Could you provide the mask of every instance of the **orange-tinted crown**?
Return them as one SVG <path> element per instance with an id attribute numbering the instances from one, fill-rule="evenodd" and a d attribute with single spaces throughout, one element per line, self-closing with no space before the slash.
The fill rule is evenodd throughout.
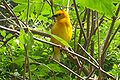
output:
<path id="1" fill-rule="evenodd" d="M 58 20 L 65 18 L 69 18 L 69 16 L 67 12 L 63 10 L 58 10 L 60 11 L 57 11 L 55 15 L 52 16 L 57 18 L 55 19 Z"/>

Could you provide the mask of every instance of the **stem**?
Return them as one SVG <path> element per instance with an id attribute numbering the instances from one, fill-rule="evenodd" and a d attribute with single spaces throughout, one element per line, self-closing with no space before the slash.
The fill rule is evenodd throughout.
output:
<path id="1" fill-rule="evenodd" d="M 110 41 L 109 41 L 107 46 L 106 47 L 105 52 L 106 50 L 109 46 L 116 34 L 120 28 L 120 23 L 119 25 L 115 31 L 110 39 Z"/>
<path id="2" fill-rule="evenodd" d="M 51 59 L 54 61 L 59 64 L 59 65 L 63 67 L 75 75 L 81 79 L 79 80 L 85 80 L 83 78 L 73 71 L 66 66 L 54 59 Z"/>
<path id="3" fill-rule="evenodd" d="M 69 12 L 69 8 L 70 0 L 68 0 L 67 5 L 67 12 Z"/>
<path id="4" fill-rule="evenodd" d="M 90 24 L 90 9 L 87 9 L 87 35 L 86 33 L 87 37 L 89 36 Z"/>
<path id="5" fill-rule="evenodd" d="M 99 70 L 100 69 L 100 71 L 110 78 L 114 80 L 116 79 L 111 75 L 109 74 L 101 68 L 99 68 L 100 67 L 96 65 L 90 61 L 86 58 L 80 55 L 79 54 L 69 50 L 59 45 L 46 41 L 33 37 L 35 38 L 33 39 L 44 43 L 58 47 L 65 51 L 66 51 L 75 56 L 77 56 L 82 59 L 86 61 L 97 69 Z M 19 34 L 19 31 L 14 30 L 1 26 L 0 27 L 0 28 L 10 32 L 17 33 Z"/>
<path id="6" fill-rule="evenodd" d="M 31 80 L 30 71 L 30 65 L 28 55 L 28 50 L 26 45 L 24 45 L 25 53 L 25 66 L 24 67 L 26 72 L 26 66 L 28 63 L 28 72 L 29 80 Z"/>
<path id="7" fill-rule="evenodd" d="M 99 68 L 101 67 L 101 58 L 100 45 L 100 32 L 98 22 L 97 20 L 98 33 L 98 56 Z M 99 76 L 98 80 L 102 80 L 102 75 L 100 69 L 99 71 Z M 98 15 L 97 16 L 98 18 Z"/>
<path id="8" fill-rule="evenodd" d="M 101 54 L 102 52 L 101 59 L 102 61 L 101 62 L 103 68 L 104 64 L 103 66 L 105 58 L 106 53 L 105 53 L 108 47 L 108 44 L 111 44 L 109 42 L 113 29 L 116 19 L 116 15 L 117 17 L 120 10 L 120 3 L 116 12 L 115 16 L 112 17 L 112 22 L 110 28 L 106 37 L 104 41 L 103 45 L 101 49 Z M 110 40 L 110 42 L 111 42 L 111 41 Z"/>
<path id="9" fill-rule="evenodd" d="M 26 54 L 26 50 L 25 52 L 25 58 L 24 67 L 24 71 L 23 80 L 26 80 L 26 67 L 27 61 Z M 25 44 L 24 47 L 25 49 Z"/>
<path id="10" fill-rule="evenodd" d="M 76 40 L 76 36 L 77 24 L 75 25 L 74 36 L 74 50 L 76 53 L 76 44 L 77 46 Z"/>
<path id="11" fill-rule="evenodd" d="M 85 35 L 83 27 L 81 22 L 80 19 L 78 12 L 77 5 L 76 4 L 76 0 L 73 0 L 74 5 L 77 17 L 80 28 L 85 40 L 86 43 L 87 39 Z"/>
<path id="12" fill-rule="evenodd" d="M 29 16 L 30 4 L 30 0 L 28 0 L 28 5 L 27 12 L 26 21 L 26 26 L 27 24 L 26 28 L 28 25 L 28 20 Z"/>

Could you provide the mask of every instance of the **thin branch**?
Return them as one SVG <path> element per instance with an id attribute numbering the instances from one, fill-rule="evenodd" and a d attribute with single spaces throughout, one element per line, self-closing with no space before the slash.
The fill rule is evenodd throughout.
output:
<path id="1" fill-rule="evenodd" d="M 24 69 L 23 80 L 26 80 L 26 69 L 27 61 L 26 52 L 25 50 L 25 54 L 24 59 L 25 57 L 24 65 Z M 25 44 L 24 47 L 25 49 Z"/>
<path id="2" fill-rule="evenodd" d="M 99 70 L 100 69 L 100 71 L 110 78 L 114 80 L 116 79 L 111 75 L 109 74 L 101 68 L 99 68 L 100 67 L 96 65 L 86 58 L 76 53 L 65 48 L 60 45 L 55 44 L 50 42 L 39 39 L 34 37 L 35 40 L 45 43 L 51 45 L 58 47 L 63 50 L 69 53 L 82 59 L 86 61 L 96 68 L 97 69 Z"/>
<path id="3" fill-rule="evenodd" d="M 106 50 L 109 46 L 116 34 L 120 28 L 120 23 L 119 25 L 115 31 L 110 39 L 110 40 L 106 46 L 107 47 L 103 50 L 106 51 Z M 104 51 L 103 53 L 105 53 Z"/>
<path id="4" fill-rule="evenodd" d="M 98 33 L 98 56 L 99 68 L 101 67 L 101 55 L 100 48 L 101 50 L 100 43 L 100 32 L 98 22 L 97 20 Z M 100 69 L 99 71 L 99 76 L 98 80 L 102 80 L 102 75 Z M 98 18 L 98 15 L 97 16 Z"/>
<path id="5" fill-rule="evenodd" d="M 15 17 L 9 17 L 11 18 L 0 19 L 0 22 L 5 21 L 12 20 L 10 19 L 15 19 Z"/>
<path id="6" fill-rule="evenodd" d="M 43 32 L 39 30 L 40 31 L 36 30 L 35 30 L 31 28 L 28 29 L 34 34 L 36 34 L 47 37 L 49 37 L 51 36 L 47 33 Z M 26 29 L 24 28 L 26 31 L 27 29 L 26 27 Z"/>
<path id="7" fill-rule="evenodd" d="M 99 67 L 90 61 L 86 58 L 76 53 L 65 48 L 60 45 L 54 44 L 54 43 L 42 40 L 39 39 L 34 37 L 34 40 L 36 40 L 44 43 L 58 47 L 65 51 L 66 51 L 73 55 L 77 56 L 82 59 L 86 61 L 99 70 Z M 103 73 L 114 80 L 116 79 L 111 75 L 106 72 L 101 68 L 100 69 L 102 73 Z M 6 30 L 5 29 L 8 31 L 12 32 L 12 30 L 14 34 L 15 32 L 19 34 L 19 31 L 14 30 L 7 28 L 2 28 L 2 29 Z M 1 25 L 0 27 L 1 28 Z"/>
<path id="8" fill-rule="evenodd" d="M 95 41 L 91 40 L 91 42 L 90 46 L 91 44 L 90 49 L 90 54 L 94 59 L 94 42 Z M 91 72 L 93 68 L 90 64 L 90 72 Z M 93 62 L 93 61 L 90 57 L 90 61 Z"/>
<path id="9" fill-rule="evenodd" d="M 50 35 L 44 32 L 35 30 L 31 28 L 29 28 L 30 31 L 34 34 L 36 34 L 47 37 L 50 37 Z M 2 29 L 10 32 L 14 34 L 15 33 L 19 34 L 19 31 L 8 28 L 0 25 L 0 29 Z M 26 32 L 28 30 L 28 28 L 24 28 Z"/>
<path id="10" fill-rule="evenodd" d="M 81 22 L 80 19 L 78 12 L 77 5 L 76 4 L 76 0 L 73 0 L 74 5 L 77 17 L 79 25 L 80 25 L 80 28 L 83 34 L 85 41 L 87 41 L 87 39 L 85 35 L 83 27 Z"/>
<path id="11" fill-rule="evenodd" d="M 13 12 L 11 8 L 7 3 L 5 0 L 3 0 L 3 3 L 5 7 L 11 16 L 16 18 L 16 22 L 20 27 L 20 24 L 17 17 L 14 12 Z"/>
<path id="12" fill-rule="evenodd" d="M 90 24 L 90 9 L 87 8 L 87 34 L 86 32 L 87 38 L 89 36 Z"/>
<path id="13" fill-rule="evenodd" d="M 85 75 L 88 75 L 89 74 L 89 71 L 84 66 L 82 66 L 82 62 L 80 61 L 79 60 L 77 56 L 72 55 L 73 54 L 67 53 L 68 56 L 70 56 L 70 58 L 68 58 L 74 60 L 74 63 L 76 63 L 78 67 L 77 71 L 79 71 L 79 72 L 83 70 L 83 71 Z M 79 71 L 79 70 L 81 70 Z M 79 74 L 81 74 L 79 73 Z M 68 54 L 69 54 L 69 55 Z M 80 68 L 80 69 L 79 68 Z M 79 69 L 79 70 L 78 69 Z"/>
<path id="14" fill-rule="evenodd" d="M 78 42 L 78 44 L 81 48 L 92 60 L 98 65 L 99 65 L 97 61 L 85 50 L 82 46 L 82 44 L 81 46 Z"/>
<path id="15" fill-rule="evenodd" d="M 96 27 L 95 28 L 92 32 L 90 36 L 89 34 L 88 40 L 89 39 L 91 38 L 94 33 L 95 35 L 95 33 L 98 28 L 98 26 L 100 26 L 104 20 L 104 15 L 103 15 L 100 20 L 99 25 Z"/>
<path id="16" fill-rule="evenodd" d="M 88 80 L 92 75 L 95 71 L 95 69 L 93 69 L 90 73 L 85 80 Z"/>
<path id="17" fill-rule="evenodd" d="M 53 16 L 54 14 L 53 4 L 54 6 L 53 1 L 54 0 L 50 0 L 50 2 L 47 0 L 45 1 L 50 5 L 52 13 Z M 54 19 L 53 17 L 54 21 L 56 20 Z"/>
<path id="18" fill-rule="evenodd" d="M 0 13 L 9 23 L 13 25 L 17 26 L 19 25 L 16 23 L 14 23 L 16 22 L 11 19 L 9 21 L 9 17 L 8 19 L 4 14 L 0 12 Z M 15 16 L 14 18 L 16 19 Z"/>
<path id="19" fill-rule="evenodd" d="M 63 67 L 75 75 L 81 79 L 79 80 L 85 80 L 83 78 L 73 71 L 66 66 L 54 59 L 51 59 L 54 61 L 59 64 L 59 65 Z"/>
<path id="20" fill-rule="evenodd" d="M 76 53 L 76 43 L 77 45 L 76 40 L 76 34 L 77 28 L 77 24 L 75 25 L 74 36 L 74 50 Z"/>
<path id="21" fill-rule="evenodd" d="M 70 2 L 70 0 L 68 0 L 67 5 L 67 12 L 69 12 L 69 7 L 68 9 Z"/>
<path id="22" fill-rule="evenodd" d="M 41 65 L 45 66 L 47 68 L 52 72 L 52 69 L 50 67 L 43 63 L 38 62 L 38 61 L 31 57 L 28 57 L 33 60 L 35 61 L 30 63 L 30 64 Z"/>
<path id="23" fill-rule="evenodd" d="M 26 24 L 27 26 L 25 27 L 28 27 L 28 21 L 29 17 L 30 5 L 30 0 L 28 0 L 28 4 L 27 11 L 26 20 Z"/>
<path id="24" fill-rule="evenodd" d="M 6 41 L 3 41 L 3 45 L 1 46 L 0 47 L 1 47 L 7 44 L 7 42 L 8 42 L 12 39 L 17 36 L 16 32 L 15 34 L 11 36 L 11 37 L 6 39 Z"/>
<path id="25" fill-rule="evenodd" d="M 26 69 L 25 67 L 26 67 L 26 65 L 28 65 L 28 77 L 29 77 L 29 80 L 31 80 L 31 76 L 30 76 L 31 74 L 30 74 L 30 63 L 29 64 L 28 49 L 27 46 L 24 44 L 24 49 L 25 49 L 25 66 L 24 66 L 24 69 Z M 25 71 L 27 71 L 25 70 Z M 26 72 L 24 74 L 26 73 Z"/>
<path id="26" fill-rule="evenodd" d="M 102 55 L 101 56 L 102 59 L 100 60 L 102 60 L 101 63 L 102 65 L 104 63 L 105 57 L 105 53 L 106 55 L 105 51 L 106 52 L 109 41 L 112 33 L 115 22 L 117 18 L 115 17 L 119 15 L 118 14 L 120 10 L 120 3 L 118 7 L 118 8 L 115 14 L 115 16 L 112 17 L 112 22 L 109 30 L 107 35 L 105 39 L 102 47 L 101 50 Z M 103 67 L 104 65 L 101 66 Z"/>
<path id="27" fill-rule="evenodd" d="M 12 33 L 16 33 L 19 34 L 19 31 L 8 28 L 5 27 L 0 25 L 0 29 L 2 29 L 8 31 Z"/>
<path id="28" fill-rule="evenodd" d="M 83 16 L 82 25 L 84 28 L 84 24 L 87 16 L 87 9 L 85 9 L 84 18 Z M 80 44 L 82 37 L 82 32 L 80 28 L 80 30 L 78 42 Z M 78 54 L 79 50 L 79 45 L 77 45 L 77 51 L 76 51 Z"/>

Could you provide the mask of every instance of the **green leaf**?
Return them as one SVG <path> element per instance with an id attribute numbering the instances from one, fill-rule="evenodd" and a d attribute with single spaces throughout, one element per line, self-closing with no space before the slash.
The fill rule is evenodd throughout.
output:
<path id="1" fill-rule="evenodd" d="M 28 0 L 12 0 L 16 3 L 25 4 L 28 4 Z M 30 3 L 39 3 L 43 1 L 44 0 L 30 0 Z"/>
<path id="2" fill-rule="evenodd" d="M 21 27 L 19 39 L 20 43 L 19 45 L 23 50 L 24 48 L 25 43 L 27 45 L 27 49 L 30 50 L 31 49 L 34 42 L 33 37 L 33 35 L 29 29 L 28 32 L 29 33 L 25 33 L 24 29 L 22 28 Z"/>
<path id="3" fill-rule="evenodd" d="M 40 56 L 34 56 L 36 55 L 32 56 L 29 56 L 32 58 L 38 60 L 36 59 L 40 59 Z"/>
<path id="4" fill-rule="evenodd" d="M 30 69 L 31 71 L 35 71 L 37 68 L 37 66 L 33 64 L 31 66 L 30 64 Z"/>
<path id="5" fill-rule="evenodd" d="M 29 51 L 32 47 L 32 46 L 34 43 L 33 35 L 29 29 L 27 39 L 27 45 Z"/>
<path id="6" fill-rule="evenodd" d="M 25 35 L 26 37 L 24 29 L 22 28 L 21 27 L 20 32 L 19 39 L 18 37 L 20 44 L 19 42 L 19 46 L 23 49 L 24 49 L 24 44 L 26 43 L 25 40 Z"/>
<path id="7" fill-rule="evenodd" d="M 64 45 L 71 48 L 71 46 L 63 39 L 53 34 L 49 34 Z"/>
<path id="8" fill-rule="evenodd" d="M 113 0 L 114 3 L 120 3 L 120 0 Z"/>
<path id="9" fill-rule="evenodd" d="M 22 67 L 23 65 L 24 60 L 24 56 L 22 55 L 18 56 L 20 57 L 15 57 L 17 58 L 13 60 L 13 63 L 15 63 L 20 66 Z"/>
<path id="10" fill-rule="evenodd" d="M 39 72 L 36 73 L 41 77 L 46 76 L 49 71 L 49 69 L 43 65 L 40 65 L 39 68 Z"/>
<path id="11" fill-rule="evenodd" d="M 6 35 L 6 31 L 2 30 L 4 31 L 0 31 L 1 34 L 4 38 Z"/>
<path id="12" fill-rule="evenodd" d="M 18 4 L 17 6 L 13 8 L 13 11 L 16 12 L 20 12 L 26 9 L 27 9 L 27 5 L 25 4 Z"/>
<path id="13" fill-rule="evenodd" d="M 55 72 L 62 72 L 61 67 L 60 69 L 59 65 L 51 63 L 46 66 L 50 67 L 51 70 Z"/>
<path id="14" fill-rule="evenodd" d="M 29 2 L 26 0 L 12 0 L 16 3 L 28 4 L 27 3 Z"/>
<path id="15" fill-rule="evenodd" d="M 114 1 L 111 0 L 79 0 L 79 3 L 83 6 L 89 8 L 93 10 L 95 10 L 106 15 L 106 16 L 110 16 L 110 17 L 114 15 L 114 7 L 112 2 Z"/>

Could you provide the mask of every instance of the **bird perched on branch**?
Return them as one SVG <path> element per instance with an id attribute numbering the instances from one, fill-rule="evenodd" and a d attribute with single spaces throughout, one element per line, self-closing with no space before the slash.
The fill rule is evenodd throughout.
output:
<path id="1" fill-rule="evenodd" d="M 72 26 L 70 20 L 69 14 L 64 10 L 60 10 L 56 12 L 56 14 L 51 17 L 54 17 L 55 18 L 55 22 L 52 28 L 51 33 L 63 39 L 68 42 L 69 41 L 71 40 L 72 36 Z M 54 53 L 53 58 L 57 60 L 58 61 L 60 61 L 60 57 L 61 53 L 60 52 L 60 48 L 54 46 Z M 51 36 L 51 41 L 54 43 L 58 44 L 62 46 L 64 46 L 64 44 L 63 44 L 59 41 L 52 37 Z"/>

